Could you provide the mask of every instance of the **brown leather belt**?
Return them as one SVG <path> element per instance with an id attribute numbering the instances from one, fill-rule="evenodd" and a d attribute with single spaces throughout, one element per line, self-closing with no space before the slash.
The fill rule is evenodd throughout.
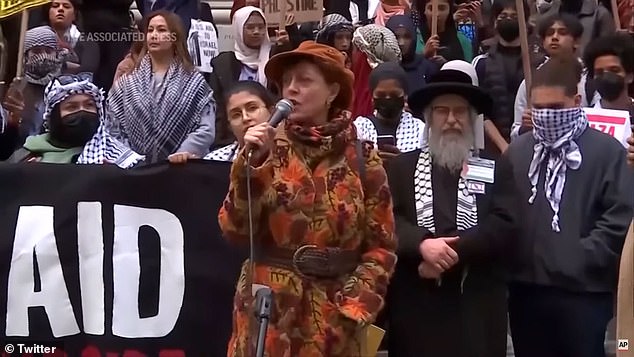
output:
<path id="1" fill-rule="evenodd" d="M 257 247 L 254 262 L 257 263 L 294 271 L 306 278 L 329 279 L 334 279 L 350 273 L 355 270 L 359 263 L 360 257 L 358 251 L 346 250 L 331 247 L 319 248 L 314 245 L 303 245 L 294 250 L 285 248 L 273 247 Z"/>

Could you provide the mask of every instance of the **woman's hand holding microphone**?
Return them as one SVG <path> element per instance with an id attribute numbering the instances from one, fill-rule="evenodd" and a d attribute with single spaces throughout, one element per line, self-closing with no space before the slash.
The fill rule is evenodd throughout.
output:
<path id="1" fill-rule="evenodd" d="M 258 167 L 266 160 L 273 145 L 276 129 L 266 122 L 248 128 L 244 136 L 244 141 L 247 155 L 251 149 L 253 152 L 251 160 L 249 164 L 254 167 Z"/>

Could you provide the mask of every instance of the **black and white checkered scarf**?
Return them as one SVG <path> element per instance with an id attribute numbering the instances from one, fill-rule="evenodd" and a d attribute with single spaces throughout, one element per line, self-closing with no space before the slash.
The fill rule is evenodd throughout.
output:
<path id="1" fill-rule="evenodd" d="M 552 229 L 556 232 L 560 232 L 559 217 L 559 208 L 566 179 L 566 169 L 578 170 L 581 165 L 582 156 L 579 148 L 575 140 L 581 136 L 588 126 L 588 120 L 585 113 L 580 107 L 563 109 L 532 109 L 532 115 L 534 128 L 533 135 L 536 140 L 533 157 L 530 165 L 528 174 L 532 187 L 532 194 L 528 201 L 531 205 L 537 196 L 537 187 L 541 166 L 544 161 L 548 160 L 545 182 L 546 197 L 549 202 L 554 214 L 551 224 Z"/>
<path id="2" fill-rule="evenodd" d="M 101 124 L 92 139 L 87 142 L 77 161 L 77 164 L 114 164 L 122 168 L 128 168 L 132 167 L 144 159 L 143 156 L 139 155 L 122 143 L 111 136 L 105 131 L 104 124 L 104 98 L 103 91 L 93 84 L 88 77 L 83 77 L 81 75 L 64 75 L 54 79 L 49 84 L 45 89 L 45 102 L 46 110 L 44 114 L 45 123 L 49 120 L 52 110 L 63 101 L 73 95 L 80 94 L 86 94 L 93 98 Z"/>
<path id="3" fill-rule="evenodd" d="M 128 143 L 133 150 L 147 157 L 146 161 L 152 163 L 163 160 L 176 151 L 191 132 L 199 125 L 203 109 L 213 102 L 211 89 L 198 71 L 186 71 L 180 62 L 174 60 L 165 76 L 162 88 L 154 98 L 153 76 L 150 58 L 147 54 L 138 67 L 131 73 L 122 76 L 113 87 L 108 98 L 108 130 L 116 137 Z"/>
<path id="4" fill-rule="evenodd" d="M 346 31 L 353 32 L 353 27 L 352 23 L 343 16 L 337 13 L 333 13 L 325 16 L 322 20 L 317 33 L 316 38 L 316 42 L 326 44 L 330 46 L 334 47 L 334 39 L 337 32 L 342 31 Z"/>
<path id="5" fill-rule="evenodd" d="M 47 26 L 40 26 L 31 29 L 26 32 L 24 38 L 24 53 L 25 55 L 23 59 L 25 72 L 24 74 L 28 83 L 45 86 L 61 73 L 63 58 L 69 51 L 59 48 L 57 35 L 51 27 Z M 46 48 L 54 50 L 50 53 L 46 53 L 28 54 L 33 48 Z"/>

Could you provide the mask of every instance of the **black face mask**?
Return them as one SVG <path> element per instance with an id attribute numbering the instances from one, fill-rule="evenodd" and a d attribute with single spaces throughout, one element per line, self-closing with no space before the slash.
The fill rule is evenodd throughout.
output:
<path id="1" fill-rule="evenodd" d="M 82 110 L 62 117 L 51 117 L 50 123 L 50 135 L 57 145 L 62 145 L 65 147 L 80 147 L 85 145 L 94 135 L 99 127 L 100 121 L 97 113 Z"/>
<path id="2" fill-rule="evenodd" d="M 606 72 L 594 78 L 594 83 L 597 90 L 603 99 L 610 101 L 617 99 L 625 89 L 625 78 L 611 72 Z"/>
<path id="3" fill-rule="evenodd" d="M 380 116 L 386 119 L 393 119 L 400 118 L 400 115 L 404 107 L 405 101 L 404 97 L 393 97 L 391 98 L 373 98 L 374 106 Z"/>
<path id="4" fill-rule="evenodd" d="M 498 20 L 496 28 L 498 33 L 503 40 L 511 42 L 519 37 L 519 24 L 518 20 L 509 19 Z"/>

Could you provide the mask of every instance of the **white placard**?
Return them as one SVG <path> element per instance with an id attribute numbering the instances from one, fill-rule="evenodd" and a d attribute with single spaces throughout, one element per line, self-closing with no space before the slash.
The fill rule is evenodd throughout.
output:
<path id="1" fill-rule="evenodd" d="M 210 73 L 213 71 L 211 64 L 211 60 L 219 54 L 218 37 L 216 31 L 212 23 L 209 22 L 192 19 L 187 43 L 189 52 L 193 63 L 201 72 Z"/>
<path id="2" fill-rule="evenodd" d="M 629 114 L 627 111 L 596 108 L 584 108 L 591 127 L 595 129 L 603 132 L 613 137 L 621 142 L 626 148 L 628 147 L 627 140 L 631 135 L 631 120 Z"/>

